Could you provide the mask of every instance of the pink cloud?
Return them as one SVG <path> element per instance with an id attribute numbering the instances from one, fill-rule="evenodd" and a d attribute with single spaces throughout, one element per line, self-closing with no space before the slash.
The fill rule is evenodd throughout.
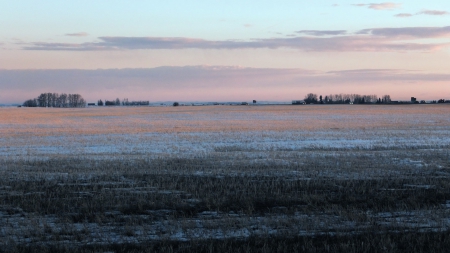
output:
<path id="1" fill-rule="evenodd" d="M 85 37 L 89 35 L 88 33 L 84 32 L 80 32 L 78 33 L 71 33 L 65 34 L 65 36 L 80 37 Z"/>
<path id="2" fill-rule="evenodd" d="M 361 4 L 352 4 L 355 6 L 361 7 L 365 7 L 376 10 L 389 10 L 401 8 L 401 4 L 394 3 L 390 2 L 385 2 L 383 3 L 379 3 Z"/>
<path id="3" fill-rule="evenodd" d="M 398 13 L 400 14 L 396 14 L 395 17 L 400 17 L 404 18 L 405 17 L 409 17 L 414 16 L 412 14 L 408 13 Z"/>

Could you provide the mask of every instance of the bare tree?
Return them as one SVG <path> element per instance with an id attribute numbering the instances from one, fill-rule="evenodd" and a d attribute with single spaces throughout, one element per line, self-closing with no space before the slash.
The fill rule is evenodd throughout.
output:
<path id="1" fill-rule="evenodd" d="M 39 95 L 37 99 L 38 103 L 38 106 L 41 107 L 47 107 L 47 98 L 46 93 L 43 93 Z"/>
<path id="2" fill-rule="evenodd" d="M 59 101 L 60 107 L 64 107 L 62 108 L 68 107 L 68 95 L 64 93 L 62 93 L 59 97 Z"/>
<path id="3" fill-rule="evenodd" d="M 82 96 L 78 94 L 79 98 L 78 96 L 78 100 L 77 107 L 86 107 L 87 102 L 86 102 L 84 98 L 82 98 Z"/>
<path id="4" fill-rule="evenodd" d="M 59 96 L 58 93 L 54 93 L 51 95 L 52 97 L 51 101 L 52 100 L 51 106 L 53 107 L 57 107 L 57 104 Z"/>
<path id="5" fill-rule="evenodd" d="M 310 93 L 306 95 L 304 99 L 304 100 L 306 104 L 317 103 L 318 99 L 317 101 L 317 94 Z"/>
<path id="6" fill-rule="evenodd" d="M 24 102 L 23 105 L 25 107 L 36 107 L 38 106 L 38 102 L 36 98 L 34 99 L 30 99 Z"/>

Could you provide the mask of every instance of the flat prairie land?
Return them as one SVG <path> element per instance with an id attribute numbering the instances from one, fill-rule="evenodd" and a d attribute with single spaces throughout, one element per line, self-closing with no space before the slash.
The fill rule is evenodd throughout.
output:
<path id="1" fill-rule="evenodd" d="M 129 107 L 95 107 L 76 109 L 38 108 L 0 108 L 0 246 L 0 251 L 35 251 L 96 252 L 100 251 L 245 252 L 319 252 L 419 252 L 428 251 L 443 252 L 450 247 L 450 104 L 428 105 L 330 105 Z"/>

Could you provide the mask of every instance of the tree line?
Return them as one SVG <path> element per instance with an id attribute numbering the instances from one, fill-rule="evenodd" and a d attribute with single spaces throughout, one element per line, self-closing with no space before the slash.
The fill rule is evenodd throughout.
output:
<path id="1" fill-rule="evenodd" d="M 86 107 L 86 102 L 83 97 L 79 94 L 72 94 L 60 93 L 62 94 L 54 93 L 41 93 L 37 98 L 31 99 L 26 100 L 23 104 L 23 106 L 28 107 L 52 107 L 67 108 Z"/>
<path id="2" fill-rule="evenodd" d="M 107 100 L 106 99 L 104 103 L 102 100 L 98 100 L 97 105 L 100 106 L 104 106 L 102 105 L 109 106 L 121 106 L 119 105 L 126 106 L 134 106 L 147 105 L 147 106 L 150 104 L 149 101 L 130 101 L 126 98 L 121 101 L 120 100 L 118 97 L 116 100 L 110 100 L 112 101 Z"/>
<path id="3" fill-rule="evenodd" d="M 324 97 L 322 95 L 318 96 L 314 93 L 310 93 L 305 96 L 304 101 L 307 104 L 314 104 L 318 103 L 323 104 L 347 104 L 352 103 L 356 104 L 373 103 L 377 103 L 381 104 L 382 103 L 386 104 L 391 102 L 390 95 L 385 95 L 379 98 L 375 95 L 370 95 L 348 94 L 331 94 Z"/>

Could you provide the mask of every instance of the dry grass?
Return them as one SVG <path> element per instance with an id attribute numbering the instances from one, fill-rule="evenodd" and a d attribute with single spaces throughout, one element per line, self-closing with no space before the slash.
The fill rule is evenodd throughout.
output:
<path id="1" fill-rule="evenodd" d="M 447 105 L 421 106 L 223 106 L 209 107 L 56 109 L 28 108 L 0 110 L 1 151 L 0 159 L 0 242 L 2 249 L 26 252 L 46 251 L 52 252 L 80 250 L 80 252 L 102 251 L 245 252 L 317 251 L 346 252 L 400 252 L 444 251 L 449 244 L 448 233 L 450 226 L 450 142 L 450 112 Z"/>

